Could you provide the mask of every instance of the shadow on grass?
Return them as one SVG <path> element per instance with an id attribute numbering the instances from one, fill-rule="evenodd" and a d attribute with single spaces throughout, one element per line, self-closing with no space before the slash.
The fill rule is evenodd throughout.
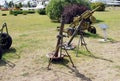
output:
<path id="1" fill-rule="evenodd" d="M 96 38 L 103 39 L 105 38 L 103 37 L 98 34 L 94 34 L 87 32 L 85 32 L 84 34 L 84 38 L 85 37 L 95 38 L 98 39 Z M 113 43 L 117 42 L 117 41 L 111 38 L 106 38 L 110 41 L 109 42 Z"/>
<path id="2" fill-rule="evenodd" d="M 15 64 L 6 59 L 13 58 L 14 56 L 18 56 L 16 58 L 20 58 L 20 56 L 18 54 L 16 54 L 16 49 L 15 48 L 11 48 L 6 50 L 2 50 L 2 58 L 0 59 L 0 66 L 5 66 L 8 65 L 9 66 L 12 67 L 12 68 L 15 67 Z M 10 53 L 12 53 L 11 55 Z M 14 54 L 14 55 L 13 55 Z"/>
<path id="3" fill-rule="evenodd" d="M 96 56 L 94 55 L 90 52 L 86 51 L 82 51 L 78 50 L 78 54 L 80 54 L 84 56 L 90 57 L 96 59 L 105 60 L 103 61 L 113 62 L 113 61 L 105 58 Z M 76 50 L 75 51 L 76 53 Z"/>
<path id="4" fill-rule="evenodd" d="M 72 71 L 70 72 L 71 74 L 67 73 L 65 71 L 62 72 L 62 71 L 59 70 L 58 71 L 53 71 L 54 73 L 59 78 L 60 78 L 59 75 L 56 73 L 59 72 L 65 74 L 65 75 L 73 76 L 74 73 L 75 77 L 77 77 L 81 79 L 81 81 L 93 81 L 91 79 L 85 76 L 85 75 L 80 73 L 79 70 L 76 67 L 71 67 L 65 64 L 64 66 L 66 67 Z M 71 74 L 72 74 L 72 75 Z"/>
<path id="5" fill-rule="evenodd" d="M 12 57 L 12 58 L 16 57 L 14 58 L 19 58 L 21 57 L 17 54 L 16 53 L 16 49 L 12 47 L 12 48 L 5 50 L 3 50 L 3 56 L 7 56 L 5 57 L 10 58 Z M 13 54 L 10 54 L 11 53 Z"/>
<path id="6" fill-rule="evenodd" d="M 88 37 L 95 38 L 104 38 L 98 34 L 94 34 L 87 32 L 85 32 L 84 35 L 84 37 Z"/>
<path id="7" fill-rule="evenodd" d="M 70 72 L 71 74 L 74 73 L 76 77 L 80 78 L 82 81 L 93 81 L 91 79 L 87 77 L 83 74 L 82 75 L 76 67 L 72 67 L 71 65 L 71 67 L 67 65 L 69 61 L 66 59 L 61 60 L 63 61 L 59 61 L 59 63 L 55 61 L 52 61 L 52 63 L 57 64 L 61 64 L 71 70 L 73 72 Z M 69 73 L 58 71 L 54 71 L 55 75 L 59 78 L 59 74 L 58 76 L 57 72 L 63 73 L 67 75 L 71 75 Z"/>
<path id="8" fill-rule="evenodd" d="M 95 23 L 105 22 L 103 20 L 99 20 L 97 19 Z"/>
<path id="9" fill-rule="evenodd" d="M 14 68 L 15 66 L 15 64 L 3 58 L 3 59 L 0 60 L 0 66 L 4 66 L 8 65 L 9 67 Z"/>
<path id="10" fill-rule="evenodd" d="M 57 64 L 64 65 L 68 64 L 69 60 L 65 58 L 57 60 L 52 60 L 52 64 Z"/>
<path id="11" fill-rule="evenodd" d="M 73 68 L 67 65 L 64 65 L 73 72 L 74 72 L 76 77 L 81 78 L 82 81 L 93 81 L 91 79 L 87 77 L 83 74 L 82 75 L 76 67 Z"/>
<path id="12" fill-rule="evenodd" d="M 60 23 L 60 21 L 56 20 L 51 20 L 52 23 Z"/>
<path id="13" fill-rule="evenodd" d="M 15 48 L 11 48 L 7 50 L 2 51 L 4 52 L 2 53 L 15 53 L 16 51 L 16 49 Z"/>
<path id="14" fill-rule="evenodd" d="M 79 78 L 83 81 L 83 80 L 88 81 L 93 81 L 91 79 L 87 77 L 83 74 L 80 73 L 78 69 L 74 66 L 73 68 L 73 66 L 71 67 L 67 65 L 69 61 L 70 62 L 72 63 L 70 60 L 69 58 L 69 60 L 65 58 L 60 59 L 58 60 L 59 59 L 55 60 L 57 59 L 51 61 L 53 65 L 54 64 L 60 64 L 66 67 L 72 71 L 74 74 L 75 72 L 75 76 Z M 54 71 L 55 75 L 59 78 L 59 76 L 56 72 L 56 71 Z M 66 74 L 68 74 L 69 76 L 69 74 L 64 72 L 58 71 L 59 72 Z"/>

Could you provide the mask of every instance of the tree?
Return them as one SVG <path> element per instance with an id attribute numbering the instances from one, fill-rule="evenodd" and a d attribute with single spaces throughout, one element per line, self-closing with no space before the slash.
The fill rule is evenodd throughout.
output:
<path id="1" fill-rule="evenodd" d="M 19 6 L 20 8 L 23 7 L 22 3 L 20 1 Z"/>
<path id="2" fill-rule="evenodd" d="M 30 7 L 31 7 L 30 1 L 29 0 L 27 4 L 29 8 Z"/>
<path id="3" fill-rule="evenodd" d="M 14 7 L 14 5 L 13 1 L 10 1 L 9 3 L 9 7 L 12 7 L 10 8 Z"/>
<path id="4" fill-rule="evenodd" d="M 4 8 L 8 8 L 9 5 L 7 1 L 5 1 L 4 6 Z"/>
<path id="5" fill-rule="evenodd" d="M 49 4 L 47 5 L 46 10 L 47 15 L 51 18 L 49 19 L 55 20 L 59 20 L 60 17 L 63 9 L 62 2 L 59 0 L 51 0 Z"/>
<path id="6" fill-rule="evenodd" d="M 90 6 L 88 2 L 88 0 L 51 0 L 49 4 L 47 5 L 46 9 L 46 13 L 49 17 L 51 20 L 58 20 L 58 22 L 60 18 L 62 13 L 63 13 L 64 7 L 65 6 L 71 4 L 76 4 L 83 5 L 90 8 Z"/>
<path id="7" fill-rule="evenodd" d="M 91 3 L 91 8 L 94 9 L 99 6 L 101 6 L 95 11 L 105 11 L 105 4 L 101 2 L 93 2 L 95 3 Z"/>
<path id="8" fill-rule="evenodd" d="M 64 15 L 65 19 L 65 23 L 69 23 L 68 24 L 72 22 L 74 17 L 77 16 L 81 15 L 84 11 L 89 10 L 89 8 L 88 8 L 85 6 L 84 6 L 77 4 L 70 4 L 64 7 L 64 11 L 63 11 L 62 15 Z"/>

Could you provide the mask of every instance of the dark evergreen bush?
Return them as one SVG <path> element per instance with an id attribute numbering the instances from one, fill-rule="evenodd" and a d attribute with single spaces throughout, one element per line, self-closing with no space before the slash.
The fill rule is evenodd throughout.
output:
<path id="1" fill-rule="evenodd" d="M 3 13 L 2 16 L 7 16 L 7 14 Z"/>
<path id="2" fill-rule="evenodd" d="M 91 9 L 95 9 L 96 7 L 101 6 L 95 11 L 105 11 L 105 4 L 101 2 L 94 2 L 96 3 L 91 3 Z"/>
<path id="3" fill-rule="evenodd" d="M 42 15 L 46 15 L 46 11 L 44 7 L 43 9 L 41 9 L 37 10 L 38 14 Z"/>
<path id="4" fill-rule="evenodd" d="M 63 11 L 62 15 L 64 15 L 65 19 L 65 23 L 71 23 L 72 22 L 74 17 L 78 15 L 79 16 L 80 15 L 85 11 L 89 9 L 90 8 L 88 8 L 85 6 L 84 6 L 77 4 L 72 4 L 68 5 L 64 7 L 64 11 Z"/>

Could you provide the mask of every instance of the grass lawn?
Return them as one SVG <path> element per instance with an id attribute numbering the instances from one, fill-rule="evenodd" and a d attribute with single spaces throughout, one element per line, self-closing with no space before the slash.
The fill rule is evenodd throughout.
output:
<path id="1" fill-rule="evenodd" d="M 3 13 L 7 13 L 7 16 L 1 16 L 1 20 L 0 23 L 2 27 L 2 23 L 6 22 L 8 26 L 9 32 L 9 33 L 11 36 L 13 40 L 13 42 L 12 47 L 16 49 L 17 52 L 15 53 L 19 54 L 23 54 L 27 52 L 27 51 L 30 52 L 30 50 L 34 52 L 35 51 L 38 49 L 45 49 L 43 50 L 50 48 L 52 46 L 50 41 L 52 41 L 56 39 L 55 37 L 57 32 L 56 31 L 56 26 L 60 24 L 54 23 L 52 23 L 49 18 L 45 15 L 44 17 L 44 15 L 42 16 L 36 13 L 37 14 L 23 15 L 14 16 L 12 15 L 8 15 L 10 14 L 6 11 L 7 12 L 1 12 L 0 15 Z"/>
<path id="2" fill-rule="evenodd" d="M 99 23 L 104 23 L 108 25 L 109 27 L 107 31 L 108 31 L 108 37 L 113 38 L 115 40 L 120 40 L 120 36 L 118 34 L 120 33 L 119 29 L 120 31 L 120 26 L 119 28 L 120 24 L 119 21 L 120 23 L 120 16 L 119 12 L 120 14 L 119 10 L 120 8 L 116 8 L 114 7 L 112 8 L 107 8 L 105 12 L 97 12 L 95 13 L 95 17 L 100 21 L 102 21 Z M 98 32 L 100 32 L 99 34 L 102 34 L 100 31 L 98 27 L 97 31 L 98 29 Z M 97 24 L 98 24 L 98 23 L 97 22 Z"/>
<path id="3" fill-rule="evenodd" d="M 41 49 L 46 50 L 55 49 L 54 48 L 57 42 L 56 37 L 57 34 L 56 27 L 60 25 L 60 23 L 55 23 L 51 22 L 47 15 L 40 15 L 36 13 L 37 14 L 20 15 L 17 16 L 9 15 L 9 12 L 7 11 L 1 11 L 0 14 L 1 15 L 6 12 L 7 16 L 1 16 L 1 18 L 0 23 L 2 27 L 2 25 L 5 21 L 7 23 L 9 31 L 9 33 L 11 36 L 13 40 L 13 42 L 12 47 L 16 49 L 17 52 L 15 53 L 21 54 L 26 53 L 27 50 L 29 53 L 29 50 L 34 51 Z M 119 36 L 120 30 L 119 32 L 120 28 L 120 13 L 119 15 L 120 11 L 118 10 L 112 9 L 108 9 L 104 12 L 95 12 L 94 15 L 99 22 L 99 23 L 94 24 L 95 28 L 96 27 L 98 35 L 103 36 L 103 32 L 102 31 L 98 26 L 98 24 L 103 23 L 107 24 L 109 27 L 107 31 L 108 33 L 108 38 L 110 38 L 114 40 L 119 41 L 120 39 L 120 34 Z M 48 53 L 46 51 L 44 52 Z M 91 38 L 90 40 L 92 40 Z"/>
<path id="4" fill-rule="evenodd" d="M 36 13 L 37 14 L 20 15 L 17 16 L 9 15 L 9 12 L 7 11 L 2 11 L 0 12 L 1 18 L 0 23 L 2 27 L 2 25 L 5 21 L 6 22 L 8 26 L 9 32 L 13 40 L 12 49 L 13 47 L 16 51 L 16 54 L 20 54 L 18 55 L 24 54 L 28 54 L 32 52 L 39 51 L 37 50 L 42 50 L 42 54 L 47 54 L 49 50 L 50 51 L 54 49 L 55 49 L 56 43 L 57 42 L 56 35 L 59 33 L 56 31 L 56 27 L 60 25 L 60 23 L 55 23 L 51 22 L 47 15 L 40 15 Z M 103 36 L 103 32 L 102 31 L 98 26 L 98 24 L 103 23 L 108 25 L 109 27 L 107 31 L 108 35 L 108 39 L 109 38 L 113 40 L 118 41 L 120 40 L 120 34 L 119 36 L 120 30 L 120 22 L 120 11 L 114 8 L 110 8 L 103 12 L 95 12 L 94 15 L 99 23 L 93 24 L 96 28 L 97 30 L 97 34 L 101 36 Z M 11 54 L 7 54 L 6 52 L 6 56 L 11 58 L 10 55 L 15 53 L 8 52 Z M 3 13 L 7 14 L 7 16 L 2 16 Z M 89 40 L 93 40 L 93 38 L 90 38 Z M 88 40 L 89 39 L 87 37 L 86 40 Z M 65 27 L 67 27 L 66 25 Z M 14 56 L 13 54 L 12 56 Z"/>
<path id="5" fill-rule="evenodd" d="M 47 54 L 55 49 L 57 41 L 57 39 L 56 37 L 58 33 L 58 31 L 56 31 L 56 27 L 60 25 L 60 23 L 52 23 L 48 17 L 49 16 L 36 14 L 21 15 L 15 16 L 11 15 L 10 16 L 8 11 L 0 11 L 0 25 L 2 26 L 3 23 L 6 22 L 8 26 L 9 33 L 12 38 L 13 42 L 11 48 L 6 52 L 5 53 L 3 57 L 4 58 L 13 62 L 17 64 L 18 66 L 15 67 L 26 67 L 32 64 L 35 65 L 30 67 L 33 69 L 37 68 L 35 67 L 40 67 L 42 66 L 47 67 L 48 61 L 46 54 Z M 120 10 L 117 10 L 120 8 L 106 8 L 108 9 L 104 12 L 95 12 L 94 15 L 97 19 L 98 23 L 92 24 L 96 27 L 97 31 L 97 35 L 92 35 L 91 33 L 89 37 L 85 37 L 85 40 L 87 44 L 89 50 L 96 55 L 100 56 L 101 57 L 105 57 L 107 58 L 107 55 L 104 56 L 105 52 L 107 52 L 102 49 L 107 49 L 105 50 L 109 51 L 109 45 L 112 45 L 109 43 L 113 42 L 120 41 Z M 89 54 L 88 52 L 84 51 L 86 49 L 80 49 L 79 53 L 79 57 L 81 58 L 76 58 L 75 55 L 76 51 L 75 50 L 69 51 L 70 54 L 76 66 L 77 66 L 81 65 L 77 63 L 83 63 L 83 61 L 87 62 L 92 60 L 91 58 L 87 57 Z M 109 26 L 108 30 L 107 28 L 108 38 L 111 39 L 111 42 L 105 43 L 101 43 L 97 40 L 101 39 L 98 37 L 103 37 L 103 31 L 97 25 L 101 23 L 104 23 L 108 25 Z M 77 44 L 79 37 L 78 35 L 73 41 L 73 43 Z M 27 69 L 23 69 L 26 71 L 20 75 L 24 76 L 27 76 Z M 60 67 L 65 68 L 65 67 L 58 64 L 59 65 L 51 65 L 59 69 L 58 67 Z M 7 14 L 7 16 L 2 16 L 3 12 Z M 65 41 L 68 41 L 69 39 L 70 38 L 65 38 Z M 14 73 L 14 77 L 19 75 L 20 74 L 16 75 Z M 113 66 L 116 67 L 120 67 L 119 65 L 117 66 Z M 69 25 L 65 25 L 66 28 Z M 21 63 L 23 66 L 19 66 Z M 32 70 L 28 72 L 31 72 L 31 74 L 33 70 Z M 83 65 L 83 67 L 85 66 L 87 65 Z M 92 75 L 89 77 L 93 77 Z M 106 59 L 102 59 L 105 60 L 107 60 Z M 108 81 L 108 80 L 109 79 L 105 80 Z M 107 47 L 108 44 L 108 49 Z M 26 64 L 24 63 L 27 62 Z M 84 70 L 83 73 L 85 72 Z M 90 74 L 85 74 L 88 75 Z M 45 80 L 48 81 L 50 80 Z"/>

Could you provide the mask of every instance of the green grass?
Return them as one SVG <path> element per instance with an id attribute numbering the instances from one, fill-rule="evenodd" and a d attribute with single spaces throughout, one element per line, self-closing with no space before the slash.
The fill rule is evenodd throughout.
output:
<path id="1" fill-rule="evenodd" d="M 12 48 L 15 48 L 16 49 L 16 53 L 19 54 L 26 54 L 24 53 L 28 54 L 32 52 L 30 51 L 35 52 L 36 50 L 43 49 L 47 49 L 45 48 L 49 49 L 47 48 L 53 45 L 50 45 L 50 41 L 55 40 L 56 34 L 58 32 L 54 30 L 56 30 L 56 26 L 60 25 L 56 23 L 52 23 L 48 17 L 47 16 L 43 16 L 42 14 L 42 16 L 36 13 L 37 14 L 24 15 L 20 15 L 16 16 L 10 15 L 8 13 L 10 12 L 4 11 L 6 12 L 1 11 L 3 12 L 0 12 L 0 16 L 3 13 L 7 13 L 7 14 L 7 16 L 1 16 L 1 22 L 0 20 L 1 27 L 3 23 L 6 22 L 8 26 L 9 33 L 13 40 Z M 7 54 L 6 52 L 7 57 L 8 57 L 8 53 Z M 9 52 L 10 53 L 9 55 L 11 55 L 11 52 Z M 46 44 L 47 42 L 48 44 L 48 45 Z"/>
<path id="2" fill-rule="evenodd" d="M 13 40 L 13 43 L 11 47 L 14 51 L 12 50 L 8 52 L 5 53 L 4 58 L 11 59 L 17 56 L 14 54 L 16 54 L 23 57 L 28 54 L 29 55 L 34 55 L 32 54 L 44 56 L 48 53 L 54 50 L 56 45 L 57 40 L 56 35 L 59 33 L 56 31 L 56 27 L 60 25 L 60 23 L 55 23 L 51 22 L 48 16 L 44 15 L 34 14 L 22 15 L 22 14 L 17 16 L 11 15 L 10 16 L 8 11 L 0 11 L 0 25 L 2 26 L 3 23 L 6 22 L 8 26 L 9 32 Z M 102 30 L 98 27 L 98 24 L 103 23 L 107 24 L 109 27 L 107 31 L 108 33 L 108 38 L 111 39 L 118 41 L 120 40 L 120 34 L 119 36 L 120 30 L 120 11 L 118 10 L 111 9 L 104 12 L 95 12 L 94 15 L 97 19 L 98 21 L 102 21 L 93 25 L 97 28 L 97 35 L 88 34 L 94 37 L 88 39 L 86 38 L 88 40 L 96 39 L 104 35 L 103 34 Z M 6 16 L 2 16 L 3 13 L 5 13 L 8 15 Z M 74 56 L 76 55 L 71 55 Z M 71 53 L 73 53 L 72 51 Z"/>
<path id="3" fill-rule="evenodd" d="M 104 12 L 95 12 L 94 16 L 96 17 L 98 21 L 102 21 L 94 25 L 97 27 L 98 33 L 102 34 L 102 32 L 98 26 L 98 24 L 103 23 L 107 24 L 109 27 L 107 30 L 108 34 L 108 37 L 116 40 L 120 40 L 120 34 L 119 36 L 120 31 L 119 33 L 120 27 L 120 13 L 119 15 L 120 12 L 118 7 L 118 9 L 114 8 L 112 9 L 108 9 Z"/>

